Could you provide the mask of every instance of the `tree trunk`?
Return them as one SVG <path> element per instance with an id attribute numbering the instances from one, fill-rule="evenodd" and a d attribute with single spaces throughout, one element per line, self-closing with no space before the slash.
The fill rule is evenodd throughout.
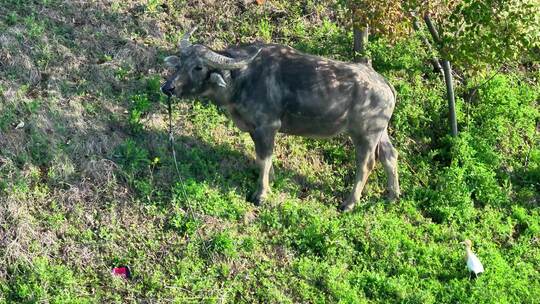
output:
<path id="1" fill-rule="evenodd" d="M 451 126 L 452 134 L 454 137 L 458 135 L 457 122 L 455 108 L 455 101 L 453 84 L 451 64 L 448 60 L 443 59 L 442 64 L 444 75 L 447 91 L 447 96 L 449 108 L 449 117 Z"/>
<path id="2" fill-rule="evenodd" d="M 428 14 L 425 14 L 424 16 L 424 20 L 428 29 L 436 44 L 440 45 L 441 43 L 441 41 L 438 33 Z"/>
<path id="3" fill-rule="evenodd" d="M 354 39 L 354 46 L 353 46 L 355 62 L 364 63 L 369 63 L 369 59 L 366 55 L 366 50 L 368 41 L 369 33 L 369 26 L 367 25 L 360 29 L 355 26 L 353 27 Z"/>
<path id="4" fill-rule="evenodd" d="M 447 91 L 447 96 L 449 108 L 449 117 L 452 133 L 454 137 L 458 134 L 457 126 L 457 122 L 455 110 L 455 101 L 452 76 L 452 71 L 451 66 L 449 61 L 443 58 L 442 61 L 442 66 L 446 85 Z M 435 27 L 432 22 L 428 14 L 424 14 L 424 20 L 433 39 L 438 47 L 441 47 L 442 42 Z"/>
<path id="5" fill-rule="evenodd" d="M 421 41 L 422 41 L 431 57 L 430 61 L 433 68 L 436 73 L 442 73 L 442 68 L 438 58 L 434 55 L 432 45 L 422 32 L 421 33 L 420 25 L 415 15 L 412 16 L 412 21 L 414 30 L 418 32 L 420 36 Z"/>

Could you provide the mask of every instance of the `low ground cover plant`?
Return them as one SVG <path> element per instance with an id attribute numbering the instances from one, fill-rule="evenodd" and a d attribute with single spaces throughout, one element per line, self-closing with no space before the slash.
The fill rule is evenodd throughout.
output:
<path id="1" fill-rule="evenodd" d="M 403 196 L 397 203 L 387 203 L 383 198 L 386 178 L 381 165 L 372 173 L 364 196 L 352 213 L 342 214 L 337 209 L 354 177 L 353 144 L 344 137 L 325 141 L 280 135 L 276 142 L 274 191 L 265 205 L 257 207 L 245 201 L 256 175 L 253 148 L 250 136 L 239 131 L 220 109 L 202 100 L 175 100 L 173 117 L 178 173 L 168 146 L 168 119 L 164 97 L 159 94 L 160 80 L 166 74 L 162 59 L 174 50 L 183 30 L 196 23 L 200 26 L 196 39 L 218 49 L 229 43 L 240 43 L 260 39 L 287 44 L 309 53 L 351 62 L 352 35 L 346 25 L 346 11 L 339 1 L 317 2 L 267 1 L 266 6 L 246 1 L 205 2 L 193 1 L 7 1 L 0 8 L 0 303 L 336 303 L 536 303 L 540 297 L 540 155 L 538 62 L 509 65 L 495 74 L 493 70 L 476 73 L 457 85 L 457 114 L 460 136 L 449 137 L 444 83 L 431 70 L 427 54 L 417 36 L 391 43 L 382 37 L 373 37 L 369 46 L 374 68 L 388 78 L 399 95 L 390 130 L 401 160 L 399 169 Z M 477 280 L 470 280 L 463 261 L 464 247 L 459 243 L 469 237 L 486 270 Z M 111 276 L 111 268 L 128 264 L 132 277 L 128 280 Z"/>

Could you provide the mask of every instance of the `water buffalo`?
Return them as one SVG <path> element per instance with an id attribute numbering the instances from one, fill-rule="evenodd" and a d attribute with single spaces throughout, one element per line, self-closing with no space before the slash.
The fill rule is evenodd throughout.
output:
<path id="1" fill-rule="evenodd" d="M 206 97 L 228 112 L 238 128 L 249 133 L 255 144 L 257 164 L 260 168 L 258 188 L 251 197 L 252 202 L 259 204 L 267 197 L 272 166 L 272 155 L 276 132 L 313 137 L 330 137 L 345 132 L 352 138 L 356 152 L 356 176 L 351 195 L 339 206 L 342 211 L 349 211 L 359 199 L 369 174 L 378 158 L 382 163 L 388 178 L 388 195 L 392 200 L 400 195 L 397 167 L 398 154 L 390 141 L 387 130 L 394 107 L 396 98 L 394 89 L 383 77 L 367 65 L 342 62 L 302 53 L 284 45 L 259 43 L 231 47 L 221 51 L 214 51 L 203 45 L 190 43 L 189 38 L 194 28 L 181 39 L 179 55 L 166 57 L 164 63 L 175 71 L 161 88 L 163 93 L 180 97 Z"/>

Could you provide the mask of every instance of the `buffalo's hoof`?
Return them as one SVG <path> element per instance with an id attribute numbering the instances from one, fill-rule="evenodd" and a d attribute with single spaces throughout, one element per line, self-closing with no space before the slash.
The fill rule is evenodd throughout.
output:
<path id="1" fill-rule="evenodd" d="M 261 196 L 258 192 L 254 192 L 248 196 L 248 201 L 252 203 L 257 206 L 264 204 L 265 200 L 265 198 Z"/>
<path id="2" fill-rule="evenodd" d="M 390 202 L 395 202 L 399 200 L 400 194 L 392 191 L 388 191 L 386 194 L 386 199 Z"/>
<path id="3" fill-rule="evenodd" d="M 339 209 L 340 211 L 346 213 L 344 212 L 349 212 L 353 210 L 355 204 L 354 203 L 344 202 L 339 206 Z"/>

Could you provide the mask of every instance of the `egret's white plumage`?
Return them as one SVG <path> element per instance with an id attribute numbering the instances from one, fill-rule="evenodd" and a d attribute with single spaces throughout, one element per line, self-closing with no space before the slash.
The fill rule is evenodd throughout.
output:
<path id="1" fill-rule="evenodd" d="M 484 268 L 482 264 L 478 258 L 472 251 L 472 242 L 469 240 L 465 240 L 464 243 L 466 247 L 466 257 L 465 255 L 467 267 L 469 271 L 469 272 L 474 273 L 476 277 L 477 275 L 484 272 Z"/>

